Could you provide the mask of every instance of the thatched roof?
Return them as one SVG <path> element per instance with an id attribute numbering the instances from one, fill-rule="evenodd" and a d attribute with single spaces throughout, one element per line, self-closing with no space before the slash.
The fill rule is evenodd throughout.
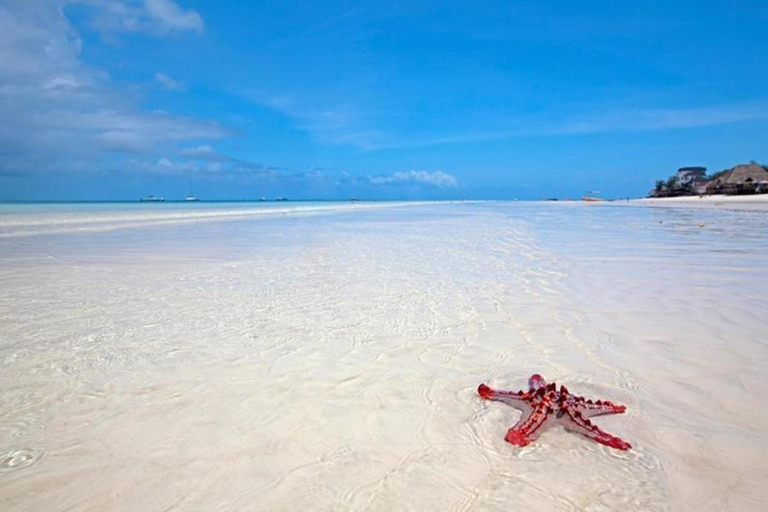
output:
<path id="1" fill-rule="evenodd" d="M 768 183 L 768 170 L 762 166 L 755 164 L 742 164 L 736 166 L 721 176 L 711 181 L 706 189 L 710 191 L 721 189 L 731 189 L 749 183 L 756 185 L 762 182 Z"/>
<path id="2" fill-rule="evenodd" d="M 742 184 L 750 180 L 755 183 L 758 183 L 764 181 L 768 181 L 768 170 L 761 166 L 756 164 L 742 164 L 734 167 L 730 171 L 720 178 L 722 184 Z"/>

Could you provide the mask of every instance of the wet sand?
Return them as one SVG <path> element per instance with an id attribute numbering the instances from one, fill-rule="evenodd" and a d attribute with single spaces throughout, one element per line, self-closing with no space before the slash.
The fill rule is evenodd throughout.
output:
<path id="1" fill-rule="evenodd" d="M 768 364 L 766 298 L 768 287 L 768 217 L 748 212 L 523 202 L 419 205 L 369 210 L 334 210 L 143 224 L 101 225 L 99 230 L 74 231 L 61 222 L 10 228 L 0 242 L 0 501 L 3 510 L 555 510 L 762 510 L 768 496 L 763 482 L 768 478 Z M 502 438 L 521 413 L 502 404 L 480 400 L 475 391 L 481 381 L 501 389 L 521 389 L 534 371 L 566 385 L 572 392 L 625 404 L 627 413 L 594 419 L 602 428 L 631 442 L 634 449 L 622 453 L 557 428 L 526 448 L 511 447 Z"/>
<path id="2" fill-rule="evenodd" d="M 724 195 L 698 196 L 692 196 L 668 198 L 647 198 L 631 200 L 628 203 L 654 207 L 711 208 L 712 209 L 735 210 L 768 211 L 768 194 L 762 194 L 760 195 L 728 196 Z M 617 204 L 621 204 L 620 200 Z"/>

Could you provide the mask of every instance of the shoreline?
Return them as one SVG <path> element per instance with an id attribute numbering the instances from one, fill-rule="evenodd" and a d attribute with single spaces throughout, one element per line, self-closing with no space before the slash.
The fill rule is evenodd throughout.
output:
<path id="1" fill-rule="evenodd" d="M 690 196 L 666 198 L 649 198 L 631 199 L 627 201 L 611 201 L 610 204 L 622 204 L 636 206 L 643 206 L 657 208 L 698 208 L 722 210 L 761 211 L 768 211 L 768 194 L 760 195 L 730 196 L 723 195 L 699 196 Z"/>

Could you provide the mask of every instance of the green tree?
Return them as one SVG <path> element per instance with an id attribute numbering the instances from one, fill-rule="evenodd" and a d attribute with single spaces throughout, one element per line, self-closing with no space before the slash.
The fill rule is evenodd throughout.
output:
<path id="1" fill-rule="evenodd" d="M 672 191 L 678 187 L 678 178 L 675 176 L 671 176 L 666 182 L 665 184 L 666 188 L 670 191 Z"/>

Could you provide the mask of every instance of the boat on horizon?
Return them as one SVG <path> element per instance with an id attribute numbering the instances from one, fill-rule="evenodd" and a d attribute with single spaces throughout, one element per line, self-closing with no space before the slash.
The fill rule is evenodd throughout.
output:
<path id="1" fill-rule="evenodd" d="M 199 201 L 200 199 L 194 195 L 192 185 L 190 180 L 189 184 L 189 188 L 190 192 L 186 197 L 185 195 L 184 201 L 194 202 L 195 201 Z"/>
<path id="2" fill-rule="evenodd" d="M 148 195 L 140 199 L 140 202 L 163 202 L 165 201 L 164 197 L 160 197 L 152 195 Z"/>
<path id="3" fill-rule="evenodd" d="M 601 191 L 597 190 L 593 190 L 588 192 L 580 199 L 587 202 L 601 202 L 606 200 L 604 198 L 600 197 Z"/>

